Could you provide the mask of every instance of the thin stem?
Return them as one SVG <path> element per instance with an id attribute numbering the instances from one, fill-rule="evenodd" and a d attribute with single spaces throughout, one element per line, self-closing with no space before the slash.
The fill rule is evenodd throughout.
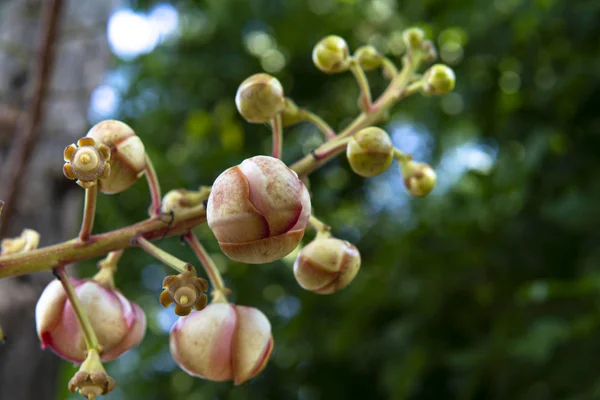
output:
<path id="1" fill-rule="evenodd" d="M 220 273 L 214 262 L 204 247 L 200 242 L 194 233 L 190 231 L 184 235 L 185 240 L 190 246 L 201 263 L 213 287 L 213 301 L 218 302 L 227 302 L 226 297 L 230 291 L 225 287 L 224 282 Z"/>
<path id="2" fill-rule="evenodd" d="M 383 74 L 385 78 L 389 79 L 393 79 L 398 73 L 397 67 L 396 66 L 389 58 L 385 57 L 384 57 L 382 61 Z"/>
<path id="3" fill-rule="evenodd" d="M 318 160 L 326 158 L 330 155 L 338 152 L 341 150 L 345 149 L 348 144 L 352 139 L 352 137 L 348 137 L 346 138 L 342 138 L 334 140 L 327 142 L 327 146 L 322 146 L 317 150 L 312 152 L 313 157 Z"/>
<path id="4" fill-rule="evenodd" d="M 116 269 L 117 267 L 118 262 L 122 256 L 124 252 L 123 248 L 122 250 L 118 250 L 109 252 L 105 258 L 99 262 L 98 261 L 98 266 L 100 269 L 104 269 L 108 268 L 112 269 Z"/>
<path id="5" fill-rule="evenodd" d="M 85 341 L 88 350 L 95 350 L 99 352 L 101 351 L 101 347 L 89 319 L 84 310 L 76 294 L 73 286 L 63 266 L 60 266 L 54 269 L 54 272 L 60 281 L 66 293 L 67 298 L 73 309 L 77 319 Z"/>
<path id="6" fill-rule="evenodd" d="M 329 225 L 327 225 L 321 221 L 313 215 L 311 215 L 308 222 L 315 229 L 317 233 L 317 237 L 329 237 L 331 236 L 330 232 L 331 228 Z"/>
<path id="7" fill-rule="evenodd" d="M 188 272 L 193 270 L 193 266 L 189 263 L 183 261 L 163 250 L 156 246 L 146 239 L 140 236 L 136 238 L 136 243 L 148 253 L 163 263 L 171 267 L 180 273 Z"/>
<path id="8" fill-rule="evenodd" d="M 393 154 L 395 159 L 399 162 L 404 162 L 412 160 L 412 156 L 403 152 L 396 148 L 394 148 L 394 152 Z"/>
<path id="9" fill-rule="evenodd" d="M 330 140 L 336 138 L 336 132 L 319 116 L 305 109 L 302 109 L 301 112 L 304 120 L 312 123 L 325 135 L 326 139 Z"/>
<path id="10" fill-rule="evenodd" d="M 114 275 L 117 269 L 117 264 L 123 253 L 125 251 L 121 249 L 116 251 L 109 252 L 105 258 L 98 262 L 99 271 L 94 276 L 92 279 L 106 287 L 115 288 L 114 279 Z"/>
<path id="11" fill-rule="evenodd" d="M 150 210 L 150 217 L 155 216 L 160 213 L 161 203 L 161 192 L 160 185 L 155 169 L 151 160 L 147 153 L 145 154 L 146 163 L 145 174 L 151 195 L 151 199 L 152 203 Z"/>
<path id="12" fill-rule="evenodd" d="M 350 69 L 354 76 L 357 82 L 361 93 L 360 98 L 361 109 L 365 112 L 369 112 L 372 105 L 372 101 L 370 87 L 366 76 L 362 68 L 356 60 L 352 60 L 350 67 Z"/>
<path id="13" fill-rule="evenodd" d="M 98 185 L 94 184 L 92 187 L 85 189 L 85 200 L 84 205 L 83 218 L 81 227 L 79 235 L 79 240 L 83 242 L 87 241 L 90 238 L 91 232 L 93 228 L 96 210 L 96 204 L 98 192 Z"/>
<path id="14" fill-rule="evenodd" d="M 272 130 L 272 144 L 273 142 L 272 156 L 275 158 L 281 159 L 282 154 L 283 140 L 283 128 L 281 114 L 279 114 L 274 118 L 270 122 Z"/>

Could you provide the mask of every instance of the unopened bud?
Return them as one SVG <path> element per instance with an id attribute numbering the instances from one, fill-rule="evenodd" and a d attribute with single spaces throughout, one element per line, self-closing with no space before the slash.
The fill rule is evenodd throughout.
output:
<path id="1" fill-rule="evenodd" d="M 144 336 L 146 328 L 146 319 L 144 313 L 138 305 L 128 300 L 117 290 L 104 286 L 91 280 L 83 280 L 71 279 L 82 308 L 89 318 L 92 327 L 102 348 L 102 360 L 109 361 L 115 359 L 121 354 L 138 344 Z M 48 347 L 61 357 L 74 362 L 80 363 L 86 359 L 87 347 L 72 306 L 60 281 L 54 280 L 45 288 L 36 305 L 35 316 L 37 332 L 43 348 Z"/>
<path id="2" fill-rule="evenodd" d="M 414 27 L 407 29 L 403 32 L 403 40 L 405 45 L 408 49 L 415 50 L 420 49 L 425 38 L 425 34 L 423 30 L 419 28 Z"/>
<path id="3" fill-rule="evenodd" d="M 88 132 L 86 137 L 94 139 L 97 143 L 106 145 L 110 149 L 111 157 L 109 161 L 111 174 L 108 177 L 99 181 L 99 190 L 106 194 L 118 193 L 127 189 L 135 183 L 142 175 L 146 166 L 145 149 L 141 140 L 135 133 L 131 127 L 121 121 L 111 120 L 106 120 L 94 125 Z"/>
<path id="4" fill-rule="evenodd" d="M 354 56 L 357 62 L 358 62 L 362 69 L 366 71 L 378 68 L 382 65 L 383 57 L 377 50 L 376 48 L 370 45 L 366 45 L 360 47 L 355 51 Z"/>
<path id="5" fill-rule="evenodd" d="M 170 348 L 172 356 L 182 369 L 191 375 L 215 381 L 221 381 L 232 380 L 238 385 L 259 374 L 266 366 L 273 348 L 273 339 L 271 333 L 271 326 L 265 315 L 257 309 L 253 308 L 223 303 L 214 303 L 201 310 L 179 319 L 173 327 L 170 336 Z"/>
<path id="6" fill-rule="evenodd" d="M 333 35 L 331 35 L 324 38 L 316 44 L 313 50 L 312 55 L 313 62 L 317 68 L 326 73 L 338 73 L 348 70 L 350 64 L 349 51 L 346 41 L 341 37 Z"/>
<path id="7" fill-rule="evenodd" d="M 251 76 L 242 82 L 237 91 L 235 99 L 237 108 L 242 117 L 249 122 L 254 123 L 266 123 L 270 121 L 283 111 L 284 107 L 284 92 L 281 83 L 273 76 L 264 73 L 260 73 Z"/>
<path id="8" fill-rule="evenodd" d="M 363 129 L 356 133 L 350 142 L 347 147 L 347 158 L 353 171 L 359 175 L 365 177 L 372 177 L 380 174 L 387 170 L 393 159 L 393 146 L 388 134 L 382 129 L 375 127 L 369 127 Z"/>
<path id="9" fill-rule="evenodd" d="M 317 238 L 302 249 L 297 258 L 294 265 L 294 274 L 296 279 L 300 286 L 307 290 L 320 294 L 330 294 L 346 287 L 355 277 L 359 270 L 361 262 L 360 254 L 355 246 L 348 242 L 335 238 Z"/>
<path id="10" fill-rule="evenodd" d="M 429 164 L 411 161 L 401 162 L 402 173 L 405 186 L 410 194 L 416 197 L 423 197 L 429 194 L 435 186 L 436 180 L 436 174 Z"/>
<path id="11" fill-rule="evenodd" d="M 311 210 L 310 196 L 306 188 L 295 172 L 287 167 L 281 160 L 266 156 L 256 156 L 243 161 L 240 165 L 227 169 L 214 182 L 207 206 L 207 223 L 218 241 L 222 251 L 230 258 L 237 261 L 254 264 L 272 262 L 285 256 L 296 248 L 303 236 Z"/>
<path id="12" fill-rule="evenodd" d="M 435 64 L 426 71 L 423 78 L 425 81 L 423 87 L 423 91 L 425 94 L 440 95 L 446 94 L 453 90 L 455 83 L 455 75 L 453 70 L 448 66 L 441 64 Z"/>

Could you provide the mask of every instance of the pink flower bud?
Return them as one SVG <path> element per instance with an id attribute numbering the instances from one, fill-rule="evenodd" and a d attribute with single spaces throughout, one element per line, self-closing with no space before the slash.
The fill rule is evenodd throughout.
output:
<path id="1" fill-rule="evenodd" d="M 215 381 L 233 380 L 238 385 L 258 375 L 264 368 L 269 358 L 273 348 L 273 339 L 271 333 L 271 326 L 265 315 L 259 310 L 254 308 L 223 303 L 213 303 L 202 310 L 194 312 L 188 316 L 179 319 L 172 329 L 170 336 L 170 348 L 172 356 L 182 369 L 191 375 Z"/>
<path id="2" fill-rule="evenodd" d="M 300 252 L 294 264 L 294 274 L 296 279 L 300 286 L 307 290 L 320 294 L 330 294 L 342 289 L 348 285 L 355 277 L 359 270 L 361 262 L 360 254 L 357 248 L 349 242 L 330 237 L 331 238 L 317 238 L 304 247 Z"/>
<path id="3" fill-rule="evenodd" d="M 302 238 L 311 212 L 310 196 L 306 188 L 295 172 L 278 159 L 266 156 L 256 156 L 243 161 L 240 165 L 227 169 L 214 182 L 207 206 L 207 222 L 217 239 L 223 252 L 233 260 L 254 264 L 272 262 L 285 256 L 294 250 Z"/>
<path id="4" fill-rule="evenodd" d="M 70 279 L 84 311 L 88 317 L 102 347 L 101 360 L 106 361 L 113 360 L 126 351 L 140 343 L 144 336 L 146 328 L 146 320 L 145 315 L 139 306 L 125 298 L 121 293 L 114 289 L 107 288 L 91 280 Z M 38 335 L 42 343 L 42 348 L 48 347 L 61 357 L 67 360 L 80 363 L 86 359 L 86 345 L 75 314 L 60 281 L 54 280 L 44 290 L 36 306 L 36 324 Z"/>

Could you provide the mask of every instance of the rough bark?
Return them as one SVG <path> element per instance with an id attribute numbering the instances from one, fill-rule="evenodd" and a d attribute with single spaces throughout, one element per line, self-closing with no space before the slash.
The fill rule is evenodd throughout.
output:
<path id="1" fill-rule="evenodd" d="M 71 0 L 64 4 L 55 50 L 54 68 L 43 107 L 43 113 L 37 142 L 27 167 L 22 176 L 22 188 L 8 227 L 8 236 L 17 236 L 24 227 L 31 227 L 41 233 L 41 245 L 47 245 L 72 237 L 76 234 L 81 211 L 82 191 L 72 182 L 62 176 L 62 152 L 65 146 L 84 135 L 89 126 L 87 119 L 88 103 L 91 92 L 101 82 L 108 63 L 109 55 L 106 39 L 106 22 L 115 1 Z M 55 398 L 58 372 L 58 358 L 49 351 L 41 351 L 39 341 L 35 333 L 34 308 L 40 293 L 51 278 L 48 273 L 0 280 L 0 323 L 8 339 L 8 343 L 0 347 L 0 399 L 42 400 Z M 42 0 L 0 0 L 0 172 L 6 168 L 7 155 L 14 139 L 16 121 L 26 110 L 31 93 L 31 82 L 40 42 Z M 6 178 L 0 184 L 0 198 L 6 195 Z"/>

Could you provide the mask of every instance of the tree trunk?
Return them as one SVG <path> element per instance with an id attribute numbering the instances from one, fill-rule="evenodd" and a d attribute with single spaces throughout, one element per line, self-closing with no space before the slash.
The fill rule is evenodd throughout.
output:
<path id="1" fill-rule="evenodd" d="M 87 119 L 88 104 L 91 92 L 101 81 L 108 64 L 109 54 L 106 39 L 106 23 L 115 1 L 77 0 L 65 0 L 54 47 L 54 66 L 43 106 L 39 133 L 28 164 L 22 175 L 21 190 L 8 224 L 8 237 L 17 236 L 25 226 L 41 233 L 40 247 L 73 237 L 76 233 L 82 207 L 83 190 L 62 176 L 62 152 L 65 147 L 84 135 L 89 125 Z M 6 344 L 0 346 L 0 399 L 39 400 L 56 398 L 59 359 L 49 351 L 41 351 L 35 329 L 34 312 L 36 302 L 42 290 L 52 277 L 49 273 L 0 280 L 0 323 L 8 340 Z M 0 0 L 0 177 L 0 198 L 8 198 L 8 180 L 1 172 L 5 170 L 11 145 L 20 132 L 15 130 L 17 118 L 22 118 L 31 95 L 32 75 L 36 69 L 42 31 L 41 12 L 46 2 L 42 0 Z"/>

